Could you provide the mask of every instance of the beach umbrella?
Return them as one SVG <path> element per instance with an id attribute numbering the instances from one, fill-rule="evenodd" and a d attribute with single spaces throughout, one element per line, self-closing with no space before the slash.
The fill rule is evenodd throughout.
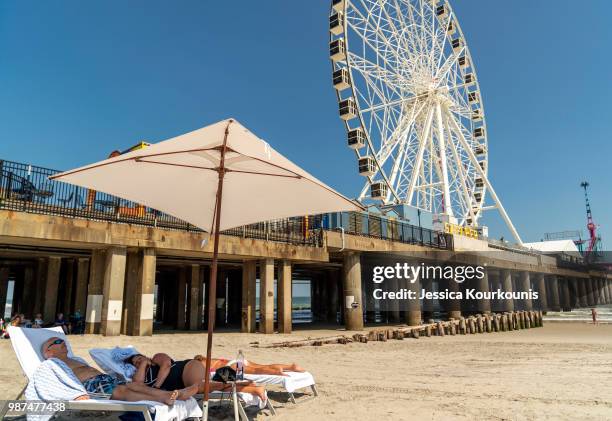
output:
<path id="1" fill-rule="evenodd" d="M 338 193 L 281 155 L 234 119 L 228 119 L 148 147 L 55 175 L 50 178 L 121 197 L 177 217 L 206 231 L 214 238 L 208 304 L 208 327 L 206 373 L 210 372 L 215 306 L 219 233 L 224 230 L 257 222 L 289 217 L 360 209 L 359 205 Z M 206 414 L 208 409 L 209 376 L 205 377 L 204 409 Z"/>

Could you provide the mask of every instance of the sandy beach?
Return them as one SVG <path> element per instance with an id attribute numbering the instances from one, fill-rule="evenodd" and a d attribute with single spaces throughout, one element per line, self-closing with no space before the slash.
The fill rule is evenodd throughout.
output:
<path id="1" fill-rule="evenodd" d="M 335 332 L 328 330 L 299 331 L 290 336 L 229 333 L 219 333 L 216 337 L 214 355 L 232 357 L 240 347 L 248 358 L 258 362 L 298 362 L 315 375 L 321 397 L 295 406 L 286 402 L 283 394 L 271 393 L 280 420 L 453 420 L 552 420 L 604 420 L 612 417 L 612 326 L 577 323 L 550 323 L 543 328 L 501 333 L 438 337 L 383 342 L 315 347 L 263 349 L 250 346 L 252 342 L 268 343 L 286 339 L 329 336 Z M 202 350 L 205 338 L 203 334 L 178 333 L 139 338 L 125 336 L 110 338 L 94 335 L 69 337 L 75 352 L 91 361 L 86 351 L 91 347 L 134 344 L 143 353 L 166 352 L 178 359 L 191 357 Z M 0 388 L 4 399 L 13 398 L 25 384 L 9 340 L 0 341 Z M 217 419 L 229 418 L 229 413 L 222 412 Z M 270 418 L 264 413 L 260 413 L 256 419 Z"/>

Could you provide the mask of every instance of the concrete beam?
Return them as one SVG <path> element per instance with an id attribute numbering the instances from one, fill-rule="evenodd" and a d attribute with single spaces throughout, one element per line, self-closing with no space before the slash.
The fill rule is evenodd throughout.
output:
<path id="1" fill-rule="evenodd" d="M 277 284 L 278 300 L 277 306 L 278 322 L 278 329 L 279 333 L 291 333 L 292 329 L 292 266 L 291 262 L 287 260 L 279 261 L 279 267 Z"/>
<path id="2" fill-rule="evenodd" d="M 60 276 L 61 258 L 57 257 L 48 257 L 47 268 L 45 280 L 45 295 L 43 311 L 43 320 L 50 322 L 56 319 L 57 302 L 58 296 Z"/>
<path id="3" fill-rule="evenodd" d="M 363 320 L 362 293 L 361 270 L 360 254 L 356 252 L 348 252 L 344 254 L 343 265 L 343 283 L 344 313 L 345 325 L 347 330 L 363 330 L 364 325 Z"/>
<path id="4" fill-rule="evenodd" d="M 256 260 L 248 260 L 243 262 L 242 277 L 242 295 L 241 299 L 242 303 L 241 320 L 241 332 L 250 333 L 254 333 L 256 330 L 256 271 Z"/>
<path id="5" fill-rule="evenodd" d="M 260 318 L 259 333 L 270 334 L 274 333 L 274 259 L 264 259 L 260 261 Z"/>
<path id="6" fill-rule="evenodd" d="M 105 264 L 103 282 L 103 287 L 102 308 L 100 324 L 100 334 L 107 336 L 116 336 L 120 334 L 123 309 L 123 296 L 125 280 L 126 260 L 126 248 L 122 247 L 111 247 L 106 250 L 105 257 Z"/>

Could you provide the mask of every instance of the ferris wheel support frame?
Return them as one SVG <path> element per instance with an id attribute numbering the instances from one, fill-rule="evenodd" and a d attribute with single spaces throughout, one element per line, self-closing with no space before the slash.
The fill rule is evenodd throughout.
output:
<path id="1" fill-rule="evenodd" d="M 465 149 L 471 162 L 475 167 L 477 171 L 482 178 L 488 189 L 497 209 L 500 213 L 511 233 L 519 245 L 523 245 L 522 239 L 518 233 L 495 191 L 486 174 L 479 164 L 478 160 L 469 146 L 456 122 L 451 118 L 447 118 L 456 127 L 454 127 L 458 135 L 459 140 Z M 449 112 L 448 109 L 444 109 L 448 116 Z M 480 209 L 484 211 L 484 208 Z"/>

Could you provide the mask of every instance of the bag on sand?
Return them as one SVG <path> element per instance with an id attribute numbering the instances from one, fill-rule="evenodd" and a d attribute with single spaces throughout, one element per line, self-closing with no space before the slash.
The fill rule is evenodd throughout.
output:
<path id="1" fill-rule="evenodd" d="M 236 382 L 236 371 L 227 365 L 216 370 L 214 375 L 212 379 L 214 381 L 225 383 L 232 382 Z"/>

